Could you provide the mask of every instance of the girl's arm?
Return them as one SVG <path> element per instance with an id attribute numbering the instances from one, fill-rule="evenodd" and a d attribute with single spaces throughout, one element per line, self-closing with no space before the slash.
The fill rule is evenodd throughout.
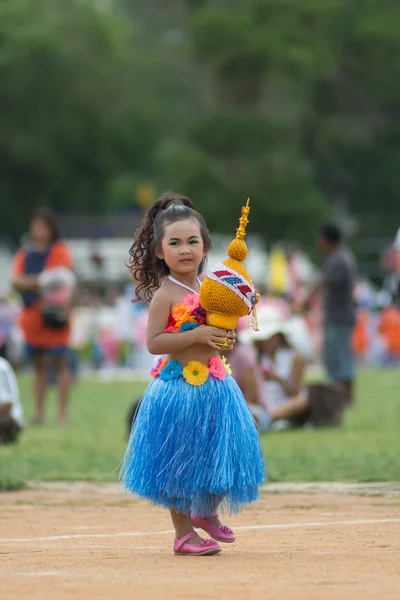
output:
<path id="1" fill-rule="evenodd" d="M 146 342 L 148 350 L 151 354 L 160 355 L 173 353 L 181 351 L 194 344 L 199 343 L 203 343 L 209 345 L 214 348 L 219 349 L 214 343 L 227 338 L 227 333 L 220 329 L 203 325 L 195 329 L 179 333 L 164 333 L 166 328 L 172 305 L 170 295 L 161 287 L 155 294 L 150 305 L 146 335 Z"/>

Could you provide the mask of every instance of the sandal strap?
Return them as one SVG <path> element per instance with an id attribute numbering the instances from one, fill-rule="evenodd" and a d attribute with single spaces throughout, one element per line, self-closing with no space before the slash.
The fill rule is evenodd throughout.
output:
<path id="1" fill-rule="evenodd" d="M 176 546 L 176 551 L 179 551 L 188 540 L 198 535 L 194 531 L 187 534 L 178 540 L 175 540 L 180 543 Z"/>

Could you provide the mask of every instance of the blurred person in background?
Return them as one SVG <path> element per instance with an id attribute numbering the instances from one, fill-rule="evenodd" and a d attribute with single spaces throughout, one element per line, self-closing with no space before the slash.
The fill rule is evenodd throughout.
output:
<path id="1" fill-rule="evenodd" d="M 382 309 L 379 317 L 378 328 L 378 332 L 381 342 L 381 347 L 380 362 L 382 366 L 398 366 L 400 363 L 400 310 L 393 303 Z"/>
<path id="2" fill-rule="evenodd" d="M 136 397 L 133 401 L 132 405 L 129 407 L 126 420 L 127 426 L 127 438 L 129 439 L 132 429 L 133 426 L 136 420 L 137 416 L 140 406 L 142 398 L 142 396 Z"/>
<path id="3" fill-rule="evenodd" d="M 241 390 L 256 423 L 260 433 L 267 431 L 271 423 L 271 419 L 267 409 L 267 405 L 263 387 L 264 383 L 260 367 L 257 360 L 257 354 L 254 348 L 250 347 L 239 342 L 238 341 L 230 351 L 225 352 L 233 377 Z"/>
<path id="4" fill-rule="evenodd" d="M 240 333 L 239 339 L 247 344 L 253 344 L 255 349 L 262 383 L 262 394 L 264 398 L 264 404 L 268 411 L 271 422 L 286 421 L 283 425 L 287 426 L 296 422 L 299 416 L 307 412 L 308 408 L 307 400 L 299 396 L 302 389 L 305 362 L 301 356 L 292 346 L 288 338 L 287 327 L 279 311 L 270 306 L 264 306 L 258 310 L 258 332 L 250 328 Z"/>
<path id="5" fill-rule="evenodd" d="M 0 444 L 6 444 L 16 442 L 22 431 L 24 426 L 22 408 L 20 403 L 19 392 L 16 376 L 9 362 L 0 356 Z"/>
<path id="6" fill-rule="evenodd" d="M 0 357 L 4 358 L 11 362 L 12 362 L 11 358 L 13 354 L 11 347 L 13 343 L 13 336 L 15 328 L 15 324 L 18 316 L 19 308 L 16 303 L 11 301 L 10 296 L 10 290 L 8 287 L 0 288 Z"/>
<path id="7" fill-rule="evenodd" d="M 330 380 L 335 383 L 341 384 L 346 388 L 348 404 L 353 401 L 354 391 L 355 362 L 352 350 L 352 333 L 356 322 L 355 305 L 353 294 L 357 272 L 355 260 L 351 253 L 342 246 L 342 233 L 339 227 L 333 223 L 325 223 L 320 229 L 316 241 L 317 246 L 326 256 L 321 276 L 312 288 L 302 307 L 306 306 L 315 293 L 321 292 L 323 301 L 323 360 L 325 369 Z"/>
<path id="8" fill-rule="evenodd" d="M 289 427 L 318 426 L 328 426 L 340 424 L 343 403 L 343 389 L 330 386 L 317 385 L 311 386 L 306 386 L 304 380 L 306 361 L 302 353 L 303 344 L 297 345 L 298 339 L 298 332 L 296 324 L 282 318 L 281 314 L 270 306 L 264 306 L 258 310 L 258 331 L 249 328 L 239 334 L 239 339 L 247 344 L 253 344 L 257 354 L 258 362 L 258 370 L 264 383 L 260 396 L 261 403 L 266 408 L 272 429 L 281 429 Z"/>
<path id="9" fill-rule="evenodd" d="M 59 239 L 58 225 L 54 214 L 45 208 L 36 212 L 30 220 L 27 241 L 14 257 L 12 281 L 14 288 L 22 295 L 23 307 L 20 317 L 20 325 L 25 339 L 27 354 L 32 363 L 34 376 L 33 383 L 35 413 L 33 423 L 42 424 L 45 418 L 45 396 L 48 385 L 48 358 L 53 363 L 56 375 L 59 409 L 59 425 L 67 425 L 67 410 L 71 380 L 67 360 L 67 354 L 70 332 L 69 312 L 70 290 L 73 285 L 72 260 L 68 246 Z"/>
<path id="10" fill-rule="evenodd" d="M 396 236 L 394 244 L 394 248 L 396 255 L 396 273 L 397 279 L 394 292 L 395 298 L 395 302 L 400 309 L 400 228 L 399 228 Z"/>

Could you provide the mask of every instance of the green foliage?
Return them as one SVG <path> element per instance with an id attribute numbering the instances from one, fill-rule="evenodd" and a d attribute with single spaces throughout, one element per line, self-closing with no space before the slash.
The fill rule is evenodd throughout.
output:
<path id="1" fill-rule="evenodd" d="M 361 371 L 357 387 L 356 405 L 347 412 L 344 425 L 339 429 L 316 430 L 308 429 L 267 433 L 262 438 L 268 464 L 269 481 L 400 481 L 400 464 L 398 458 L 398 433 L 400 426 L 400 414 L 398 406 L 399 371 Z M 71 425 L 63 430 L 56 425 L 55 393 L 49 399 L 47 424 L 42 427 L 28 426 L 17 445 L 0 447 L 0 490 L 25 480 L 87 480 L 112 481 L 117 479 L 118 470 L 127 442 L 127 414 L 134 397 L 139 396 L 145 385 L 140 383 L 120 382 L 83 382 L 74 389 L 71 406 Z M 20 379 L 21 395 L 27 420 L 32 416 L 31 379 L 25 376 Z"/>
<path id="2" fill-rule="evenodd" d="M 25 489 L 26 485 L 26 483 L 22 480 L 20 480 L 12 478 L 0 478 L 0 492 L 17 491 L 24 489 Z"/>
<path id="3" fill-rule="evenodd" d="M 92 3 L 76 0 L 4 0 L 0 5 L 0 33 L 2 40 L 0 55 L 0 75 L 1 97 L 0 128 L 2 135 L 0 150 L 1 195 L 10 205 L 2 225 L 5 230 L 20 231 L 22 218 L 35 204 L 50 203 L 61 209 L 77 206 L 94 210 L 106 206 L 106 184 L 128 168 L 146 169 L 146 157 L 152 142 L 151 132 L 156 114 L 141 91 L 130 53 L 135 40 L 127 38 L 129 30 L 119 17 L 96 10 Z"/>
<path id="4" fill-rule="evenodd" d="M 191 30 L 195 55 L 208 65 L 213 75 L 214 105 L 205 118 L 197 122 L 197 130 L 202 133 L 198 142 L 207 153 L 225 161 L 232 187 L 230 195 L 238 188 L 243 198 L 246 190 L 257 198 L 258 214 L 257 225 L 267 237 L 288 237 L 303 241 L 309 237 L 315 225 L 328 211 L 329 203 L 339 195 L 346 195 L 351 209 L 367 230 L 379 200 L 380 211 L 389 215 L 397 199 L 400 174 L 393 143 L 399 139 L 396 113 L 400 105 L 400 87 L 398 83 L 400 8 L 388 0 L 330 0 L 322 2 L 315 0 L 258 0 L 230 5 L 222 1 L 203 4 L 191 17 Z M 393 233 L 384 213 L 381 223 L 382 231 Z"/>
<path id="5" fill-rule="evenodd" d="M 0 194 L 8 209 L 0 227 L 4 233 L 20 234 L 25 225 L 24 219 L 35 204 L 51 203 L 57 209 L 105 210 L 131 207 L 136 185 L 151 179 L 158 189 L 174 188 L 193 197 L 212 229 L 232 232 L 242 201 L 250 194 L 254 199 L 252 228 L 271 240 L 284 238 L 309 244 L 316 224 L 330 212 L 333 199 L 345 195 L 352 213 L 360 220 L 361 232 L 393 235 L 391 216 L 396 209 L 400 179 L 398 114 L 400 107 L 400 6 L 391 0 L 209 0 L 161 2 L 157 0 L 120 0 L 108 3 L 86 0 L 3 0 L 0 4 L 0 132 Z M 377 228 L 376 209 L 379 202 L 379 224 Z"/>

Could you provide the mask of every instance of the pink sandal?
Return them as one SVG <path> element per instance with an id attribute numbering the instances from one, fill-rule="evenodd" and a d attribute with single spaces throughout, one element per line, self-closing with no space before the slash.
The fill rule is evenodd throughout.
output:
<path id="1" fill-rule="evenodd" d="M 175 554 L 182 555 L 202 556 L 207 555 L 212 555 L 217 554 L 221 552 L 221 548 L 218 543 L 213 540 L 209 539 L 202 539 L 200 543 L 194 544 L 187 544 L 186 542 L 193 537 L 198 535 L 194 532 L 191 532 L 179 539 L 174 538 L 174 543 L 173 547 Z"/>
<path id="2" fill-rule="evenodd" d="M 197 515 L 191 515 L 192 523 L 194 527 L 203 529 L 205 531 L 215 540 L 226 543 L 233 543 L 235 540 L 235 534 L 229 527 L 222 525 L 217 526 L 212 524 L 208 522 L 206 518 L 203 518 Z M 210 515 L 215 517 L 218 515 Z"/>

